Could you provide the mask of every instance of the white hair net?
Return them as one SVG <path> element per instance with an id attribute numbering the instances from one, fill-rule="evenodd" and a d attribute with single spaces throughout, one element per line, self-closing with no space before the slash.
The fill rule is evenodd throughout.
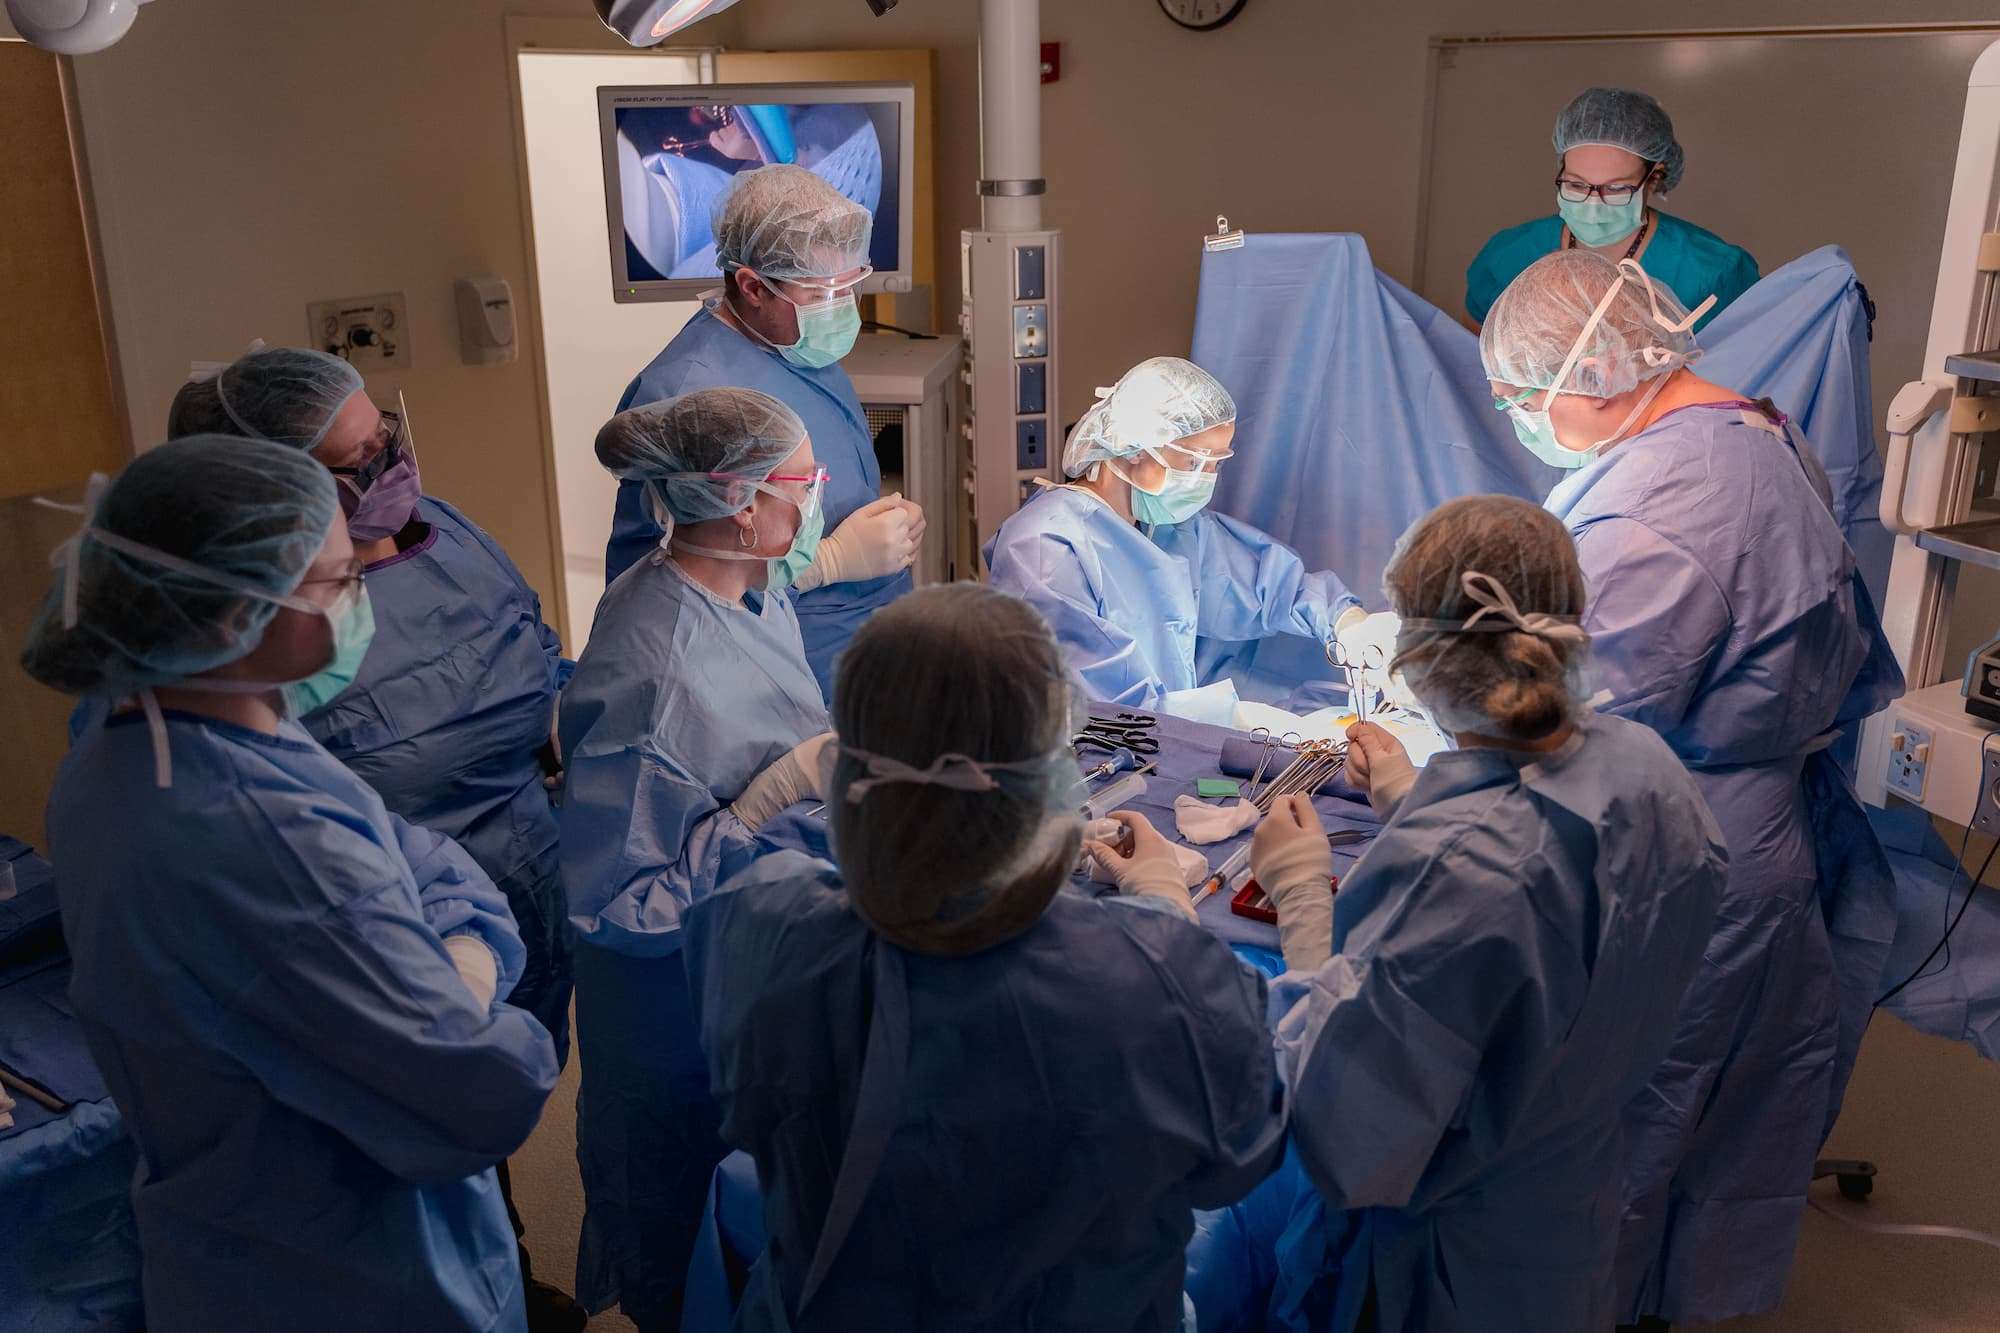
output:
<path id="1" fill-rule="evenodd" d="M 1080 477 L 1099 461 L 1132 456 L 1148 449 L 1157 449 L 1209 429 L 1236 421 L 1237 411 L 1233 398 L 1217 378 L 1192 362 L 1178 357 L 1153 357 L 1132 368 L 1090 408 L 1072 430 L 1064 449 L 1063 466 L 1067 476 Z"/>
<path id="2" fill-rule="evenodd" d="M 1590 250 L 1555 251 L 1531 264 L 1505 289 L 1494 304 L 1480 333 L 1480 351 L 1488 379 L 1526 389 L 1554 389 L 1595 398 L 1611 398 L 1688 364 L 1700 356 L 1690 327 L 1714 299 L 1689 314 L 1670 290 L 1648 278 L 1636 260 L 1615 263 Z M 1556 382 L 1566 365 L 1570 367 L 1564 383 Z"/>
<path id="3" fill-rule="evenodd" d="M 1552 138 L 1559 162 L 1572 147 L 1595 144 L 1620 148 L 1662 168 L 1661 193 L 1669 193 L 1679 185 L 1684 169 L 1684 152 L 1676 139 L 1671 120 L 1659 102 L 1647 93 L 1625 89 L 1592 87 L 1577 95 L 1558 115 Z"/>
<path id="4" fill-rule="evenodd" d="M 1555 730 L 1585 707 L 1589 637 L 1579 624 L 1586 605 L 1586 589 L 1570 533 L 1559 520 L 1540 507 L 1512 496 L 1482 495 L 1452 500 L 1417 522 L 1401 538 L 1384 575 L 1384 587 L 1401 621 L 1392 671 L 1397 671 L 1433 721 L 1447 731 L 1534 740 Z"/>
<path id="5" fill-rule="evenodd" d="M 219 419 L 170 420 L 170 427 L 178 424 L 209 432 L 241 435 L 309 451 L 319 445 L 340 409 L 364 388 L 361 374 L 344 359 L 309 348 L 258 348 L 222 368 L 212 381 Z M 195 399 L 207 396 L 188 389 L 186 403 L 177 397 L 174 416 L 196 411 Z"/>
<path id="6" fill-rule="evenodd" d="M 610 419 L 600 430 L 594 443 L 599 462 L 620 479 L 646 483 L 675 523 L 695 523 L 728 516 L 747 507 L 756 495 L 752 483 L 762 480 L 799 447 L 808 434 L 800 417 L 776 397 L 748 388 L 709 388 L 626 410 Z"/>
<path id="7" fill-rule="evenodd" d="M 831 278 L 844 275 L 868 263 L 873 219 L 867 209 L 846 198 L 812 171 L 793 165 L 777 163 L 737 175 L 719 205 L 713 226 L 719 262 L 725 274 L 741 266 L 773 280 Z"/>
<path id="8" fill-rule="evenodd" d="M 333 476 L 302 452 L 267 442 L 216 436 L 193 436 L 140 454 L 107 489 L 94 487 L 82 530 L 55 554 L 58 576 L 31 629 L 20 661 L 30 676 L 65 693 L 122 696 L 200 674 L 250 654 L 279 606 L 250 592 L 282 597 L 296 590 L 340 511 Z"/>

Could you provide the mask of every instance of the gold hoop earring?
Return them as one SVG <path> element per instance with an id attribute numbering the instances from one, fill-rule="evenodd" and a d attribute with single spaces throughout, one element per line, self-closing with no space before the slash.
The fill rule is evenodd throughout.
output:
<path id="1" fill-rule="evenodd" d="M 755 533 L 754 523 L 739 529 L 739 545 L 746 550 L 750 550 L 758 544 L 758 539 Z"/>

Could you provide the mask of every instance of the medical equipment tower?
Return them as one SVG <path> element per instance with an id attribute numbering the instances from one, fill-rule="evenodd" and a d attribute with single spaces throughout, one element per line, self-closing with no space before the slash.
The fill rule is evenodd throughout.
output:
<path id="1" fill-rule="evenodd" d="M 1946 649 L 1961 575 L 1969 565 L 2000 571 L 2000 41 L 1984 51 L 1971 72 L 1925 356 L 1925 378 L 1904 385 L 1887 412 L 1889 447 L 1880 516 L 1897 540 L 1881 617 L 1908 680 L 1909 693 L 1871 721 L 1866 729 L 1858 778 L 1861 797 L 1878 806 L 1895 794 L 1955 823 L 2000 836 L 2000 728 L 1966 710 L 1967 698 L 2000 700 L 2000 660 L 1971 663 Z M 1981 631 L 1990 637 L 1995 615 L 1987 609 Z"/>
<path id="2" fill-rule="evenodd" d="M 962 331 L 970 351 L 964 378 L 969 390 L 960 474 L 971 521 L 958 525 L 966 547 L 960 570 L 980 569 L 977 552 L 1034 491 L 1034 478 L 1054 479 L 1062 450 L 1057 344 L 1060 280 L 1060 232 L 1042 227 L 1042 211 L 1039 0 L 983 0 L 981 7 L 980 88 L 982 228 L 961 233 Z"/>

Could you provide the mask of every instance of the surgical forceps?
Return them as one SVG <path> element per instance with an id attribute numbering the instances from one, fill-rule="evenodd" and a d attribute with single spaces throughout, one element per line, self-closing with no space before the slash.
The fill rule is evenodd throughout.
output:
<path id="1" fill-rule="evenodd" d="M 1343 672 L 1350 696 L 1350 707 L 1354 710 L 1357 720 L 1366 720 L 1370 711 L 1367 696 L 1369 687 L 1357 682 L 1357 672 L 1385 672 L 1387 667 L 1386 655 L 1379 645 L 1368 645 L 1356 655 L 1349 653 L 1335 637 L 1323 643 L 1323 650 L 1330 664 Z"/>
<path id="2" fill-rule="evenodd" d="M 1259 726 L 1251 732 L 1252 739 L 1263 746 L 1264 752 L 1249 781 L 1248 795 L 1253 801 L 1270 763 L 1278 748 L 1296 748 L 1302 739 L 1297 732 L 1287 732 L 1281 737 L 1274 737 L 1269 728 Z"/>

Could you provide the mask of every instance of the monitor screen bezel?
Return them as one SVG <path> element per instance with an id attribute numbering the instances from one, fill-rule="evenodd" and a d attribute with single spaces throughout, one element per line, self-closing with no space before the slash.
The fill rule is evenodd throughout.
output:
<path id="1" fill-rule="evenodd" d="M 857 287 L 861 293 L 910 291 L 914 280 L 915 87 L 910 83 L 794 83 L 764 84 L 605 85 L 597 89 L 613 300 L 619 304 L 691 300 L 720 285 L 720 277 L 631 280 L 628 267 L 616 142 L 616 110 L 622 107 L 685 107 L 718 104 L 772 103 L 793 105 L 886 102 L 898 103 L 898 268 L 877 271 Z"/>

